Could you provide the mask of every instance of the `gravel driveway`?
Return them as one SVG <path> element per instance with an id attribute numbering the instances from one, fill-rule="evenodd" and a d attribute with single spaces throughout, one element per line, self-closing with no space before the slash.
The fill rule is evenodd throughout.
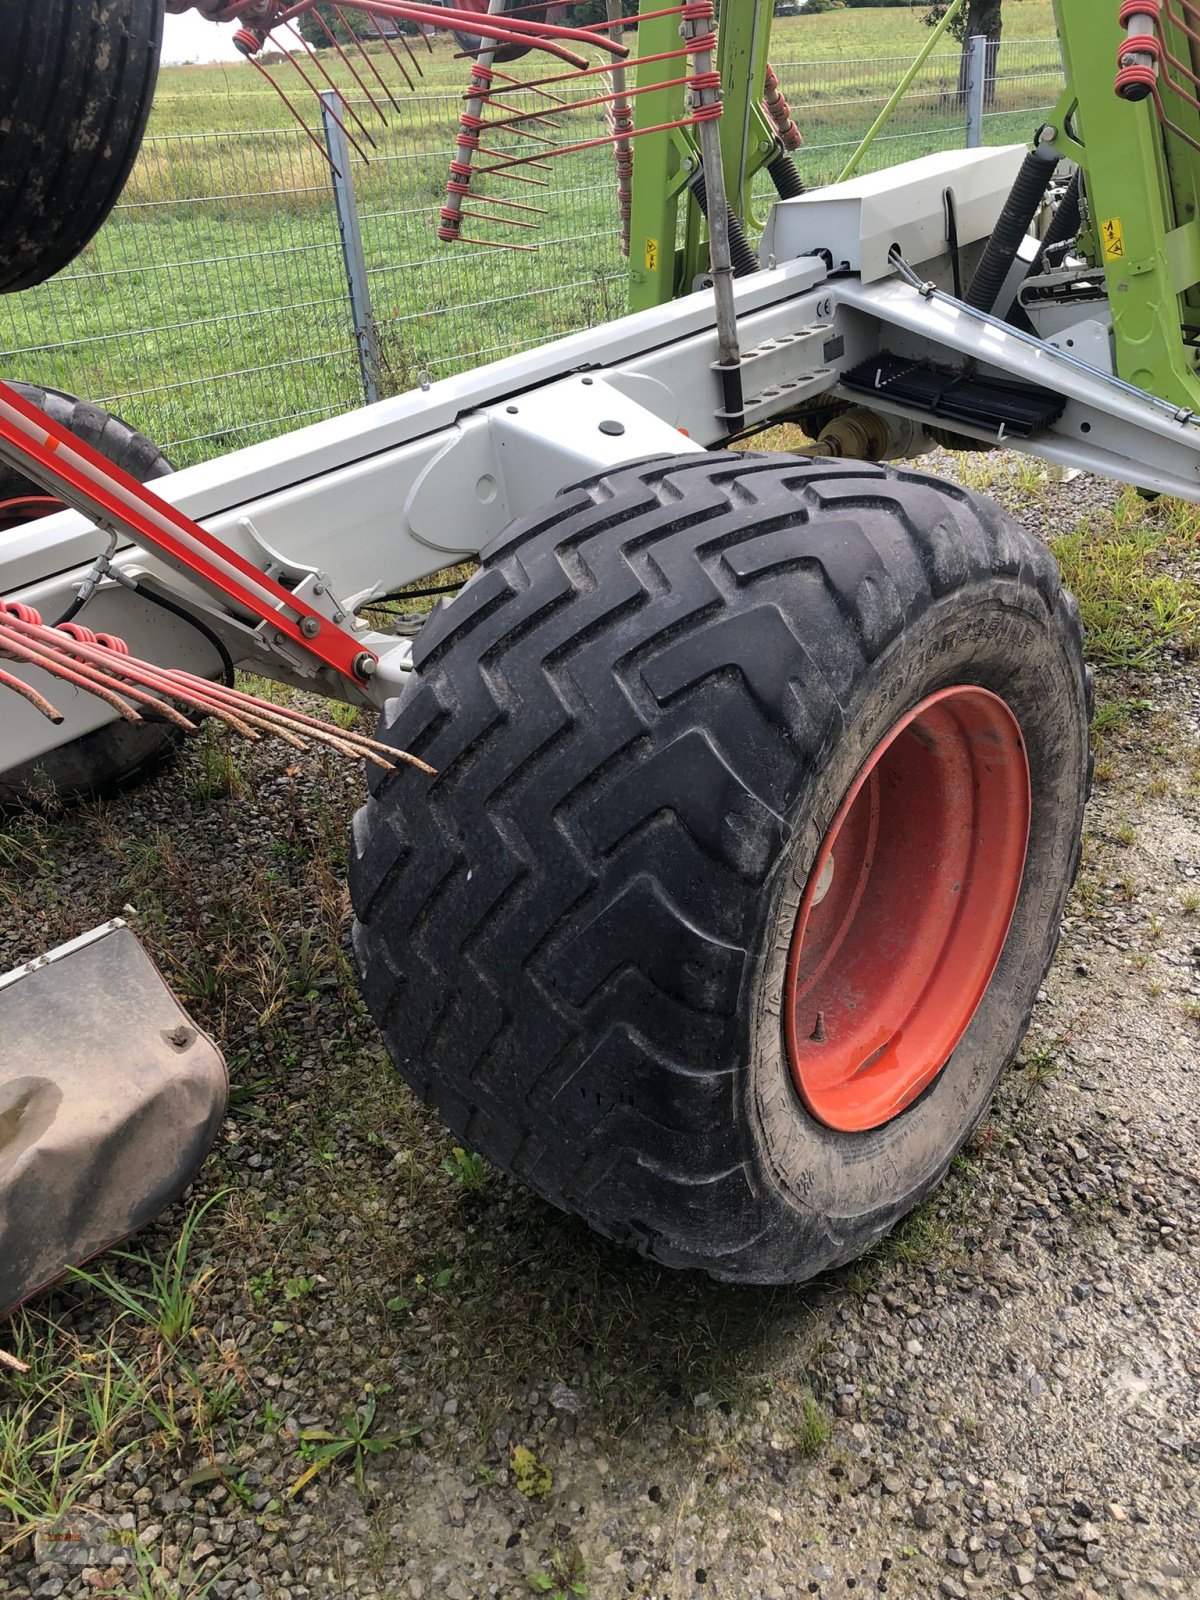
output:
<path id="1" fill-rule="evenodd" d="M 990 1115 L 933 1200 L 870 1259 L 798 1291 L 744 1292 L 645 1268 L 469 1158 L 394 1081 L 344 963 L 343 830 L 359 777 L 315 755 L 288 769 L 279 751 L 227 754 L 208 736 L 173 770 L 120 802 L 0 831 L 9 869 L 0 969 L 120 910 L 123 903 L 196 1015 L 224 1038 L 236 1099 L 223 1141 L 195 1187 L 199 1199 L 229 1189 L 201 1222 L 193 1253 L 215 1269 L 196 1289 L 198 1326 L 175 1348 L 84 1284 L 47 1296 L 0 1341 L 70 1370 L 83 1390 L 115 1352 L 143 1385 L 76 1502 L 141 1546 L 138 1564 L 52 1565 L 26 1537 L 9 1550 L 0 1586 L 14 1600 L 109 1592 L 281 1600 L 345 1596 L 440 1600 L 527 1595 L 676 1600 L 889 1596 L 1200 1596 L 1200 668 L 1166 651 L 1138 678 L 1101 675 L 1102 703 L 1116 706 L 1065 936 L 1026 1041 Z M 1050 525 L 1111 492 L 1084 479 L 1017 510 Z M 137 1244 L 158 1261 L 180 1231 L 182 1205 Z M 0 1402 L 38 1417 L 37 1373 Z M 146 1284 L 144 1266 L 119 1263 L 122 1283 Z"/>

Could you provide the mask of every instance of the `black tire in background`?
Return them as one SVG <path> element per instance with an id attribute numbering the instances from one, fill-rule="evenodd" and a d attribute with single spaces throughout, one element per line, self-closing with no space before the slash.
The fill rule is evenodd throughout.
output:
<path id="1" fill-rule="evenodd" d="M 797 1281 L 857 1256 L 930 1192 L 985 1111 L 1000 1073 L 1015 1052 L 1058 938 L 1061 913 L 1077 866 L 1087 785 L 1090 693 L 1077 611 L 1048 552 L 990 501 L 915 471 L 769 455 L 697 454 L 609 471 L 516 523 L 484 552 L 479 573 L 418 635 L 411 683 L 386 710 L 379 735 L 436 766 L 434 780 L 407 770 L 378 779 L 355 823 L 351 868 L 355 947 L 365 995 L 402 1075 L 466 1143 L 604 1233 L 659 1261 L 742 1282 Z M 890 727 L 943 688 L 966 684 L 999 696 L 1018 723 L 1033 792 L 1028 858 L 1001 958 L 960 1042 L 920 1098 L 879 1127 L 847 1134 L 814 1119 L 795 1089 L 784 1047 L 783 970 L 799 897 L 838 803 Z"/>
<path id="2" fill-rule="evenodd" d="M 150 773 L 177 744 L 176 731 L 159 723 L 113 721 L 25 764 L 0 772 L 0 807 L 40 802 L 50 798 L 65 801 L 111 792 Z M 150 482 L 173 471 L 170 462 L 150 440 L 102 408 L 62 392 L 17 382 L 11 385 L 29 401 L 139 481 Z M 10 467 L 0 462 L 0 550 L 4 541 L 3 503 L 29 495 L 40 496 L 44 491 Z"/>
<path id="3" fill-rule="evenodd" d="M 0 108 L 0 293 L 26 289 L 47 279 L 74 259 L 102 225 L 121 194 L 141 144 L 157 78 L 163 19 L 163 0 L 0 0 Z"/>
<path id="4" fill-rule="evenodd" d="M 511 11 L 522 20 L 542 23 L 546 21 L 549 4 L 531 4 L 524 0 L 510 0 L 505 11 Z M 501 43 L 496 46 L 492 60 L 497 63 L 506 63 L 520 59 L 527 55 L 531 47 L 515 43 Z M 452 34 L 461 51 L 472 56 L 477 55 L 484 41 L 482 36 L 455 29 Z M 485 12 L 489 9 L 486 3 L 477 8 Z"/>

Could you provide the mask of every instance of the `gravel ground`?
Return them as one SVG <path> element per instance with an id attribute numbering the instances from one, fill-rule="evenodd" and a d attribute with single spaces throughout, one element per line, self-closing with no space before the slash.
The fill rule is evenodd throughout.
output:
<path id="1" fill-rule="evenodd" d="M 275 752 L 236 755 L 207 738 L 173 770 L 124 800 L 3 834 L 14 910 L 0 930 L 0 969 L 131 904 L 144 937 L 195 1014 L 224 1038 L 235 1088 L 233 1114 L 195 1193 L 228 1192 L 201 1222 L 194 1251 L 214 1272 L 197 1290 L 197 1329 L 175 1350 L 85 1285 L 47 1296 L 3 1343 L 95 1372 L 115 1350 L 143 1383 L 77 1501 L 142 1548 L 139 1564 L 53 1565 L 25 1538 L 1 1557 L 0 1589 L 14 1600 L 121 1591 L 241 1600 L 379 1596 L 447 1600 L 528 1594 L 676 1600 L 892 1596 L 1200 1596 L 1200 667 L 1166 651 L 1136 678 L 1101 674 L 1101 703 L 1112 709 L 1079 885 L 1031 1031 L 989 1117 L 932 1201 L 867 1261 L 800 1290 L 747 1293 L 645 1268 L 462 1154 L 393 1080 L 346 974 L 342 831 L 359 779 L 318 756 L 289 769 Z M 992 463 L 993 489 L 1043 533 L 1111 503 L 1111 490 L 1085 479 L 1031 494 L 1028 468 Z M 182 1206 L 138 1243 L 157 1261 L 179 1232 Z M 352 1446 L 297 1487 L 315 1448 L 348 1441 L 357 1427 L 367 1444 Z M 37 1375 L 7 1402 L 38 1417 Z M 122 1282 L 145 1284 L 145 1268 L 121 1263 Z M 1175 574 L 1197 584 L 1196 561 Z"/>

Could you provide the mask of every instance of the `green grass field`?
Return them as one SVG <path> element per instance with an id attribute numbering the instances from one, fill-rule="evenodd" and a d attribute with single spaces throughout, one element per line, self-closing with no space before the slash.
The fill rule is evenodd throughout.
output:
<path id="1" fill-rule="evenodd" d="M 0 359 L 7 374 L 104 400 L 161 443 L 181 466 L 360 404 L 362 389 L 328 169 L 319 152 L 249 65 L 165 68 L 145 145 L 119 209 L 81 258 L 50 284 L 0 303 Z M 413 47 L 423 72 L 410 95 L 382 46 L 370 54 L 401 102 L 398 114 L 368 76 L 389 120 L 384 129 L 341 62 L 321 59 L 368 123 L 376 148 L 349 122 L 371 159 L 352 163 L 380 348 L 380 387 L 385 394 L 413 386 L 422 371 L 441 377 L 620 314 L 624 303 L 611 158 L 605 148 L 558 160 L 550 172 L 524 171 L 549 187 L 510 183 L 500 194 L 545 208 L 535 227 L 502 235 L 516 244 L 537 241 L 537 253 L 438 245 L 433 235 L 467 70 L 448 39 Z M 779 20 L 772 55 L 807 138 L 799 163 L 810 185 L 835 177 L 927 33 L 918 4 L 909 9 L 847 11 Z M 1049 0 L 1020 0 L 1013 8 L 989 143 L 1029 137 L 1033 108 L 1052 101 L 1057 85 L 1050 52 L 1019 43 L 1051 35 Z M 955 45 L 933 59 L 869 161 L 880 166 L 962 142 Z M 274 69 L 316 128 L 316 103 L 290 65 Z M 563 138 L 594 138 L 604 131 L 599 110 L 570 117 Z"/>

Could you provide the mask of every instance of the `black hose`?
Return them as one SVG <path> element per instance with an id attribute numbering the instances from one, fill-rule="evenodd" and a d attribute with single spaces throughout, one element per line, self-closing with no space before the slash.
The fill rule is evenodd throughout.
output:
<path id="1" fill-rule="evenodd" d="M 1081 178 L 1078 168 L 1073 175 L 1057 206 L 1049 227 L 1027 276 L 1033 276 L 1042 271 L 1048 251 L 1076 237 L 1082 225 L 1081 196 Z"/>
<path id="2" fill-rule="evenodd" d="M 733 273 L 734 277 L 744 277 L 760 271 L 759 259 L 746 237 L 740 221 L 730 208 L 728 214 L 728 226 Z M 704 216 L 708 217 L 707 193 L 703 173 L 699 170 L 690 181 L 690 187 Z"/>
<path id="3" fill-rule="evenodd" d="M 781 150 L 766 166 L 777 193 L 781 199 L 799 198 L 807 192 L 807 188 L 791 156 Z"/>
<path id="4" fill-rule="evenodd" d="M 434 597 L 450 593 L 457 593 L 463 586 L 466 580 L 417 589 L 390 592 L 364 603 L 364 609 L 369 609 L 389 603 Z"/>
<path id="5" fill-rule="evenodd" d="M 1027 153 L 965 298 L 965 304 L 988 314 L 993 311 L 1057 165 L 1060 156 L 1048 143 L 1040 146 Z"/>
<path id="6" fill-rule="evenodd" d="M 224 643 L 208 625 L 183 607 L 161 595 L 154 593 L 140 582 L 134 582 L 133 589 L 141 598 L 161 608 L 189 624 L 214 647 L 222 663 L 224 686 L 232 688 L 235 682 L 235 671 L 232 658 Z"/>
<path id="7" fill-rule="evenodd" d="M 78 593 L 75 598 L 61 615 L 54 620 L 51 626 L 58 627 L 73 620 L 79 613 L 87 601 Z"/>
<path id="8" fill-rule="evenodd" d="M 173 602 L 151 591 L 139 582 L 135 582 L 131 587 L 141 598 L 169 612 L 192 626 L 210 642 L 221 660 L 225 687 L 234 687 L 235 673 L 232 658 L 222 640 L 204 622 Z M 79 594 L 51 626 L 58 627 L 73 620 L 85 606 L 86 600 Z"/>
<path id="9" fill-rule="evenodd" d="M 956 299 L 962 299 L 962 266 L 958 227 L 957 201 L 953 187 L 947 187 L 944 194 L 948 248 L 952 267 L 954 295 Z"/>

